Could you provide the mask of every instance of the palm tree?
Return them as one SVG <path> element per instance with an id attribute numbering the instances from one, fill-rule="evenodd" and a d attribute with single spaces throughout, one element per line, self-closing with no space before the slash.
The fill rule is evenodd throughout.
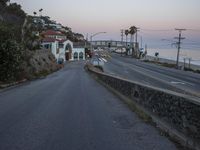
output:
<path id="1" fill-rule="evenodd" d="M 36 16 L 38 14 L 35 12 L 33 12 L 34 16 Z"/>
<path id="2" fill-rule="evenodd" d="M 130 42 L 131 44 L 132 42 L 132 53 L 134 56 L 133 50 L 134 52 L 134 47 L 133 43 L 134 39 L 133 40 L 134 36 L 134 35 L 137 31 L 137 27 L 133 26 L 132 25 L 129 29 L 129 34 L 131 35 Z"/>
<path id="3" fill-rule="evenodd" d="M 129 33 L 129 30 L 125 30 L 126 42 L 126 47 L 127 45 L 127 37 Z"/>
<path id="4" fill-rule="evenodd" d="M 43 9 L 42 8 L 38 11 L 40 12 L 40 16 L 42 16 L 42 13 Z"/>
<path id="5" fill-rule="evenodd" d="M 125 29 L 126 42 L 126 56 L 128 54 L 127 43 L 127 39 L 129 32 L 128 28 L 126 31 Z"/>
<path id="6" fill-rule="evenodd" d="M 133 35 L 137 32 L 137 28 L 134 26 L 132 26 L 129 28 L 129 32 L 131 36 L 130 42 L 133 42 Z"/>

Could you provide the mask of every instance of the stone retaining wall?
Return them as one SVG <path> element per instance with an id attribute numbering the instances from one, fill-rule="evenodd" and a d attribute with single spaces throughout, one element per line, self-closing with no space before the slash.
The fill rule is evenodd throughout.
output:
<path id="1" fill-rule="evenodd" d="M 59 69 L 59 67 L 54 56 L 51 52 L 50 50 L 42 49 L 41 50 L 29 51 L 26 52 L 27 58 L 27 64 L 24 66 L 26 74 L 27 74 L 28 78 L 34 78 L 34 74 L 35 75 L 39 74 L 43 72 L 49 73 L 53 72 Z"/>
<path id="2" fill-rule="evenodd" d="M 149 111 L 151 115 L 155 116 L 175 130 L 182 134 L 187 138 L 186 142 L 190 142 L 193 148 L 200 149 L 200 99 L 166 90 L 152 87 L 139 83 L 112 76 L 101 72 L 99 72 L 91 67 L 89 67 L 89 71 L 99 78 L 98 79 L 102 81 L 107 85 L 113 88 L 125 96 L 129 98 L 144 108 L 148 113 Z"/>

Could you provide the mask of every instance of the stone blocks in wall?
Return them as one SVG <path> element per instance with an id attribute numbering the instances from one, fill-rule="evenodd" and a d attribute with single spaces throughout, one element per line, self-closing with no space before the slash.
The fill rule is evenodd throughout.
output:
<path id="1" fill-rule="evenodd" d="M 178 131 L 194 141 L 194 143 L 200 143 L 200 99 L 182 94 L 176 93 L 175 92 L 157 88 L 152 87 L 139 83 L 108 75 L 104 73 L 98 72 L 92 69 L 88 69 L 94 74 L 98 77 L 98 79 L 102 81 L 109 86 L 113 88 L 125 96 L 128 97 L 137 103 L 149 112 L 157 117 L 164 122 L 165 122 Z"/>

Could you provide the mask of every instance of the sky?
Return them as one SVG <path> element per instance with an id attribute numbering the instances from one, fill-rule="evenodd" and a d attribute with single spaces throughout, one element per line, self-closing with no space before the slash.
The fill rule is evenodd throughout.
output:
<path id="1" fill-rule="evenodd" d="M 140 28 L 138 35 L 145 41 L 155 41 L 160 40 L 165 38 L 169 38 L 173 39 L 174 36 L 177 36 L 178 32 L 173 29 L 180 28 L 193 29 L 185 31 L 185 36 L 194 41 L 200 42 L 200 16 L 199 18 L 200 10 L 199 8 L 200 4 L 200 0 L 11 0 L 11 2 L 16 2 L 21 4 L 26 13 L 31 14 L 35 11 L 37 11 L 41 8 L 43 8 L 43 15 L 47 15 L 51 17 L 51 19 L 55 20 L 65 26 L 71 27 L 74 32 L 82 33 L 85 37 L 88 33 L 88 36 L 98 32 L 107 32 L 104 34 L 100 34 L 94 37 L 94 40 L 102 39 L 109 40 L 121 40 L 120 33 L 120 29 L 127 29 L 132 25 L 136 26 Z"/>

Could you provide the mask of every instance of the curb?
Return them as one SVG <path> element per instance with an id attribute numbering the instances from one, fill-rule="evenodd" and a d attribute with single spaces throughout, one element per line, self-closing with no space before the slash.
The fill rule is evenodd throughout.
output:
<path id="1" fill-rule="evenodd" d="M 0 89 L 4 89 L 9 87 L 18 85 L 24 83 L 28 81 L 27 79 L 24 79 L 19 81 L 6 84 L 2 84 L 0 85 Z"/>

